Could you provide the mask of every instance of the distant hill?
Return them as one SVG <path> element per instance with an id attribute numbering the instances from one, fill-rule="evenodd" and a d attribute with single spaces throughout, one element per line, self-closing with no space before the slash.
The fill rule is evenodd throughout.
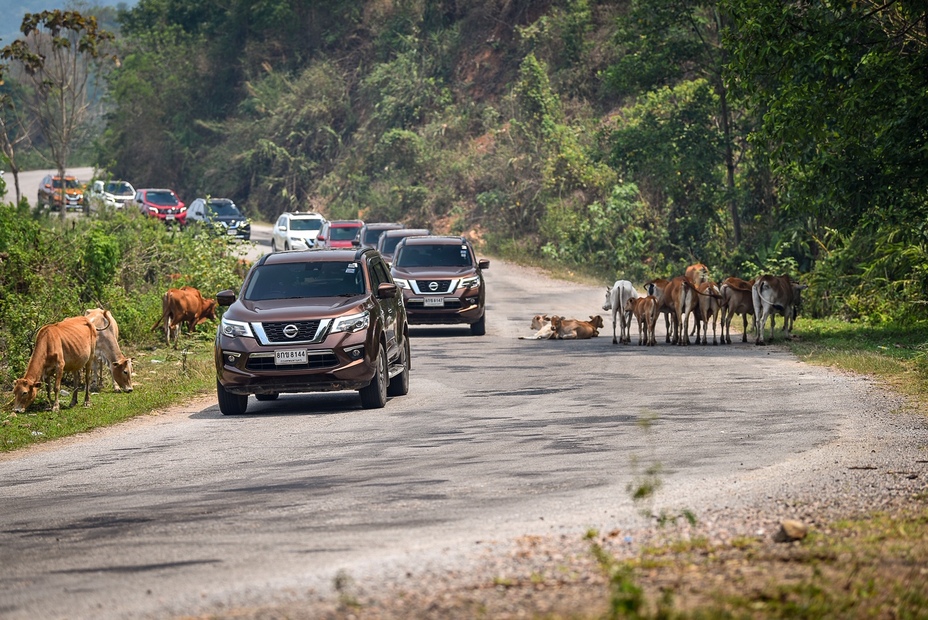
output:
<path id="1" fill-rule="evenodd" d="M 128 8 L 136 5 L 136 0 L 99 0 L 92 2 L 71 1 L 66 2 L 51 0 L 0 0 L 0 47 L 7 45 L 20 36 L 19 28 L 26 13 L 36 13 L 46 10 L 63 9 L 76 10 L 93 13 L 93 7 L 117 7 L 121 5 Z"/>

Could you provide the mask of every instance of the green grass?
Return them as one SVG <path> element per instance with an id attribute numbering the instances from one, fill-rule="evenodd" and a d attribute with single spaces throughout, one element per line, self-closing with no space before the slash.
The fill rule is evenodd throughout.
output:
<path id="1" fill-rule="evenodd" d="M 177 350 L 163 346 L 134 351 L 124 349 L 124 354 L 133 357 L 133 393 L 114 393 L 110 379 L 105 374 L 101 393 L 91 394 L 91 407 L 83 407 L 83 389 L 79 392 L 77 406 L 69 407 L 71 386 L 61 386 L 70 393 L 60 397 L 61 407 L 60 412 L 52 412 L 43 387 L 35 402 L 24 413 L 16 414 L 12 412 L 12 394 L 7 392 L 8 401 L 0 414 L 0 452 L 8 452 L 30 445 L 89 431 L 96 428 L 111 425 L 139 415 L 147 415 L 154 411 L 186 400 L 195 395 L 215 390 L 215 373 L 212 355 L 212 340 L 182 336 L 181 345 Z M 185 354 L 184 345 L 188 347 Z"/>

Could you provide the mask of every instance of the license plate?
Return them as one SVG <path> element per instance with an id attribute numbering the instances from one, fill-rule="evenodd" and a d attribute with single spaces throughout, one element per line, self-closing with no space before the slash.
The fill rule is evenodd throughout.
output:
<path id="1" fill-rule="evenodd" d="M 444 307 L 444 297 L 424 297 L 424 307 Z"/>
<path id="2" fill-rule="evenodd" d="M 172 221 L 175 219 L 175 215 L 171 214 L 167 214 L 164 218 L 168 221 Z"/>
<path id="3" fill-rule="evenodd" d="M 304 348 L 299 350 L 275 350 L 275 365 L 286 365 L 307 364 L 307 352 Z"/>

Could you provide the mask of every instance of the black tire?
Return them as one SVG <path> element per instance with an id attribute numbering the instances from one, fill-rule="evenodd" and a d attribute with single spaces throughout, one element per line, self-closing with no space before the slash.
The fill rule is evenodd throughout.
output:
<path id="1" fill-rule="evenodd" d="M 255 396 L 258 401 L 274 401 L 279 397 L 279 393 L 272 393 L 270 394 L 256 394 Z"/>
<path id="2" fill-rule="evenodd" d="M 387 398 L 387 384 L 389 380 L 387 372 L 387 360 L 385 351 L 383 345 L 380 345 L 377 358 L 375 359 L 376 369 L 373 379 L 369 385 L 358 390 L 361 400 L 362 407 L 366 409 L 382 408 L 385 406 Z"/>
<path id="3" fill-rule="evenodd" d="M 275 240 L 272 237 L 271 246 L 271 251 L 272 253 L 277 252 Z"/>
<path id="4" fill-rule="evenodd" d="M 410 357 L 410 346 L 408 336 L 404 338 L 404 346 L 402 355 L 400 361 L 404 367 L 403 371 L 399 374 L 390 379 L 387 391 L 387 395 L 392 397 L 408 395 L 409 387 Z"/>
<path id="5" fill-rule="evenodd" d="M 239 395 L 231 393 L 225 390 L 217 379 L 217 393 L 220 410 L 224 415 L 241 415 L 246 412 L 248 399 L 247 395 Z"/>
<path id="6" fill-rule="evenodd" d="M 485 322 L 486 316 L 485 313 L 478 321 L 470 325 L 471 334 L 475 336 L 481 336 L 485 335 L 486 331 L 486 326 Z"/>

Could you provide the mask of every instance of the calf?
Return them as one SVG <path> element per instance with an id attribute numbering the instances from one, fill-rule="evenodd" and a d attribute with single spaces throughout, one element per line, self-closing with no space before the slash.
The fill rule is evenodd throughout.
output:
<path id="1" fill-rule="evenodd" d="M 102 389 L 102 371 L 104 364 L 109 368 L 113 381 L 113 389 L 117 392 L 123 391 L 132 393 L 132 360 L 124 356 L 119 346 L 118 341 L 119 330 L 117 322 L 110 311 L 99 308 L 85 310 L 84 314 L 98 330 L 98 336 L 95 351 L 95 356 L 92 373 L 98 389 Z"/>
<path id="2" fill-rule="evenodd" d="M 710 320 L 713 328 L 713 345 L 717 345 L 716 327 L 721 305 L 722 298 L 718 287 L 714 282 L 707 281 L 694 285 L 697 293 L 696 324 L 696 338 L 697 344 L 708 344 L 707 333 Z M 700 326 L 702 330 L 702 337 L 700 341 Z"/>
<path id="3" fill-rule="evenodd" d="M 742 342 L 748 342 L 748 315 L 754 316 L 754 309 L 752 291 L 754 280 L 746 281 L 736 277 L 729 277 L 724 280 L 719 288 L 721 296 L 721 311 L 722 343 L 731 344 L 730 331 L 730 325 L 735 314 L 740 314 L 743 320 L 742 337 Z"/>
<path id="4" fill-rule="evenodd" d="M 583 321 L 555 316 L 551 316 L 552 326 L 557 334 L 557 339 L 587 339 L 598 336 L 599 330 L 605 325 L 601 316 L 590 316 L 590 321 Z"/>
<path id="5" fill-rule="evenodd" d="M 553 327 L 552 322 L 552 318 L 547 315 L 535 315 L 532 320 L 531 327 L 536 333 L 531 337 L 520 336 L 519 339 L 552 339 L 556 337 L 556 331 Z"/>
<path id="6" fill-rule="evenodd" d="M 603 307 L 604 311 L 612 310 L 613 336 L 613 344 L 621 343 L 630 344 L 630 335 L 631 313 L 625 310 L 628 300 L 638 298 L 639 294 L 630 281 L 624 280 L 617 280 L 612 287 L 606 289 L 606 298 Z M 620 329 L 619 338 L 616 337 L 617 316 Z"/>
<path id="7" fill-rule="evenodd" d="M 56 412 L 60 410 L 59 397 L 62 377 L 66 373 L 75 375 L 83 369 L 85 390 L 84 407 L 90 407 L 90 377 L 97 338 L 97 330 L 86 316 L 67 318 L 57 323 L 43 326 L 36 335 L 35 346 L 24 376 L 14 382 L 14 412 L 23 412 L 35 401 L 41 381 L 46 380 L 46 394 L 51 402 L 51 381 L 54 380 L 54 395 L 52 411 Z M 77 389 L 72 391 L 71 408 L 77 404 Z"/>
<path id="8" fill-rule="evenodd" d="M 765 325 L 768 315 L 771 321 L 771 340 L 775 329 L 774 318 L 774 312 L 780 313 L 784 318 L 784 334 L 786 338 L 790 338 L 790 332 L 799 304 L 801 291 L 805 286 L 791 280 L 788 275 L 775 276 L 769 275 L 764 275 L 756 280 L 752 288 L 752 296 L 754 308 L 756 335 L 755 344 L 760 345 L 765 344 Z"/>
<path id="9" fill-rule="evenodd" d="M 655 346 L 656 342 L 654 331 L 658 312 L 657 307 L 657 299 L 652 295 L 632 299 L 627 302 L 627 309 L 631 311 L 638 323 L 639 345 Z"/>

